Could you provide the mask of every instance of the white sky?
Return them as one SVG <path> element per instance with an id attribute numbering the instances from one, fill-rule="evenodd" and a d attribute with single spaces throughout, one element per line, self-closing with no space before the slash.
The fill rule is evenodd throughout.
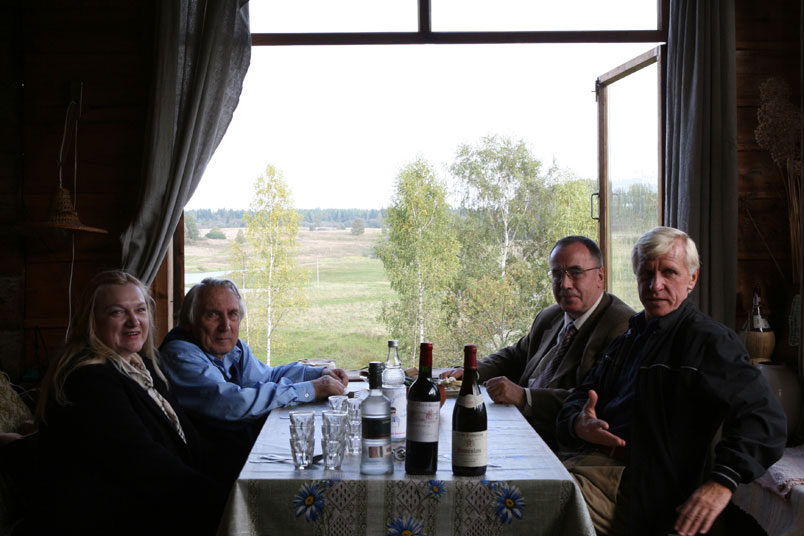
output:
<path id="1" fill-rule="evenodd" d="M 297 208 L 383 208 L 390 204 L 394 178 L 405 164 L 422 155 L 445 177 L 460 143 L 477 143 L 484 135 L 499 134 L 526 141 L 532 152 L 548 167 L 555 157 L 559 166 L 573 170 L 581 178 L 597 177 L 597 109 L 593 91 L 595 78 L 653 46 L 649 44 L 591 45 L 436 45 L 304 47 L 255 47 L 239 104 L 231 124 L 187 208 L 248 208 L 253 182 L 269 163 L 277 167 L 290 185 Z M 286 5 L 309 10 L 325 0 L 296 0 Z M 261 4 L 252 0 L 252 31 L 267 31 L 256 26 Z M 346 3 L 363 5 L 367 0 L 350 0 Z M 465 5 L 481 6 L 485 2 L 473 0 Z M 635 169 L 644 169 L 646 164 L 635 162 Z M 387 0 L 393 4 L 412 0 Z"/>

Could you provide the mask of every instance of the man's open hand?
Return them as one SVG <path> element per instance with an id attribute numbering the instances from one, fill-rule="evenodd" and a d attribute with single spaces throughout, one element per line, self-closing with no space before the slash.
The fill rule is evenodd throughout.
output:
<path id="1" fill-rule="evenodd" d="M 610 447 L 624 447 L 626 443 L 623 439 L 609 432 L 608 433 L 609 425 L 606 421 L 597 419 L 595 407 L 598 400 L 597 394 L 593 389 L 588 392 L 589 398 L 582 411 L 576 418 L 574 424 L 574 430 L 577 437 L 587 442 Z"/>

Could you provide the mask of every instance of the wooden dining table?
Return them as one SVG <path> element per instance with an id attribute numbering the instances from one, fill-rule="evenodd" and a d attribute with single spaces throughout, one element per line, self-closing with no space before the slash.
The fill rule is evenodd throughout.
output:
<path id="1" fill-rule="evenodd" d="M 531 535 L 594 536 L 595 532 L 581 494 L 570 474 L 514 406 L 493 403 L 483 388 L 488 417 L 488 467 L 484 477 L 456 477 L 451 472 L 451 423 L 455 397 L 448 396 L 440 412 L 438 471 L 433 476 L 410 476 L 404 472 L 404 460 L 395 460 L 393 473 L 386 475 L 364 475 L 359 472 L 360 455 L 346 455 L 341 470 L 325 470 L 321 464 L 302 470 L 295 469 L 290 454 L 288 413 L 297 407 L 277 409 L 269 415 L 231 492 L 219 529 L 219 535 L 356 535 L 425 536 L 446 535 L 465 536 L 526 534 Z M 326 403 L 304 405 L 316 411 L 316 454 L 320 453 L 320 414 Z M 367 389 L 365 382 L 350 382 L 349 390 Z"/>

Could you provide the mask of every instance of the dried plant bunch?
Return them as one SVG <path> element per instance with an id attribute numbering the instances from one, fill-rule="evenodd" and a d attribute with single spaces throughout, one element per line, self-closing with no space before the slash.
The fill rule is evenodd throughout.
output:
<path id="1" fill-rule="evenodd" d="M 758 111 L 758 126 L 755 132 L 756 141 L 761 148 L 768 150 L 774 163 L 782 169 L 786 169 L 790 161 L 796 162 L 800 160 L 801 128 L 801 111 L 790 100 L 790 86 L 781 78 L 769 78 L 760 87 L 760 95 L 761 105 Z"/>
<path id="2" fill-rule="evenodd" d="M 776 165 L 783 183 L 787 206 L 792 258 L 792 274 L 794 283 L 799 281 L 801 272 L 800 202 L 801 198 L 801 135 L 802 121 L 801 110 L 790 101 L 790 86 L 781 78 L 769 78 L 760 87 L 760 97 L 761 103 L 758 113 L 758 126 L 754 133 L 758 144 L 762 148 L 768 150 L 773 161 Z"/>

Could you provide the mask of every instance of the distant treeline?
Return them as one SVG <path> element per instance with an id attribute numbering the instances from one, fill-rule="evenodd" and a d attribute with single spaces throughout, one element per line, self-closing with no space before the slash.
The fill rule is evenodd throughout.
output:
<path id="1" fill-rule="evenodd" d="M 358 218 L 362 219 L 366 227 L 381 228 L 385 213 L 384 209 L 334 209 L 296 209 L 300 216 L 300 227 L 329 227 L 342 228 L 351 227 L 352 223 Z M 187 215 L 194 217 L 199 228 L 210 228 L 214 227 L 225 228 L 245 227 L 243 216 L 249 211 L 241 209 L 194 209 L 185 211 Z"/>

